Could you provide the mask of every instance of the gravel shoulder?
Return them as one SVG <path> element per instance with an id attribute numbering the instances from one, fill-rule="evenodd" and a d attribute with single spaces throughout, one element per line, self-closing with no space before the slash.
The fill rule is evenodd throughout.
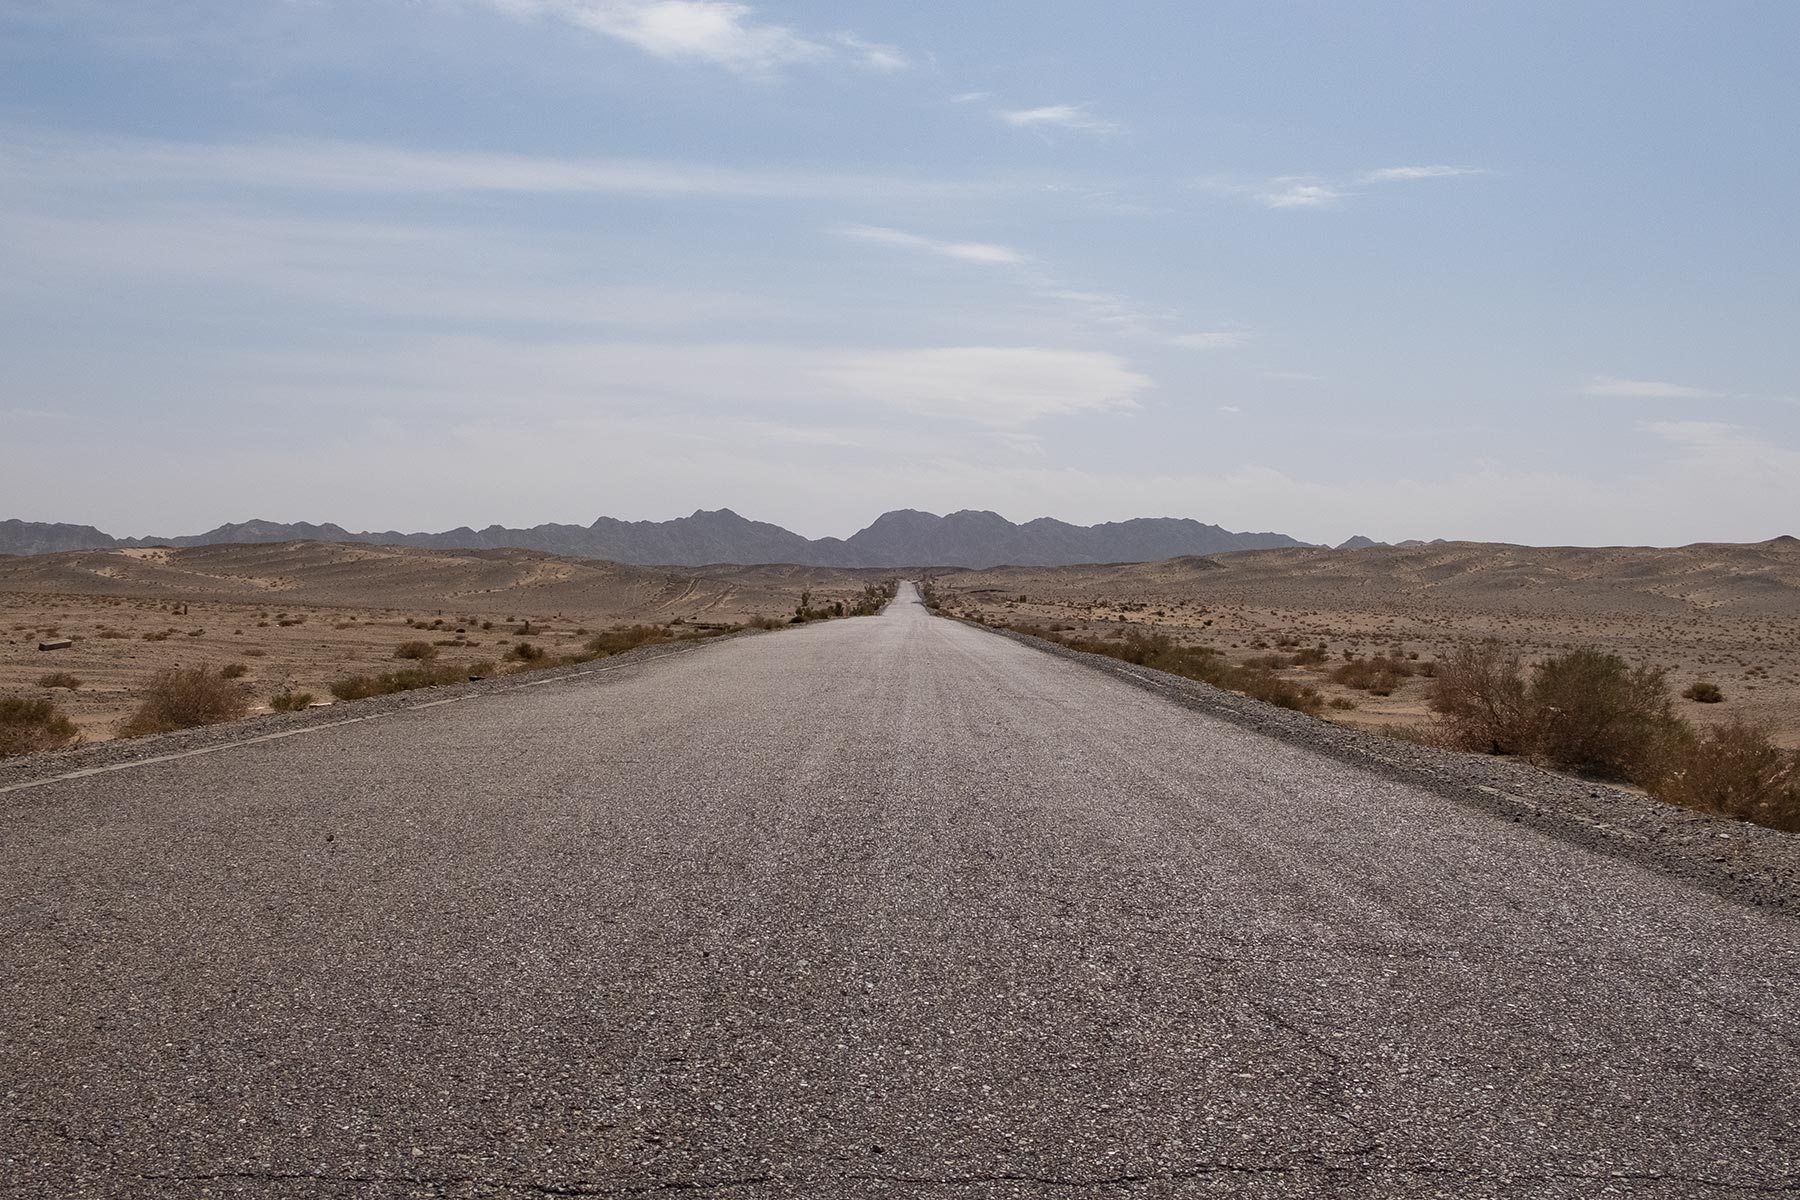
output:
<path id="1" fill-rule="evenodd" d="M 1800 837 L 1725 817 L 1673 806 L 1629 790 L 1551 772 L 1521 761 L 1439 749 L 1349 728 L 1182 677 L 1080 651 L 1017 631 L 963 623 L 1089 667 L 1196 711 L 1435 792 L 1467 806 L 1534 829 L 1580 847 L 1664 872 L 1729 900 L 1800 917 Z"/>

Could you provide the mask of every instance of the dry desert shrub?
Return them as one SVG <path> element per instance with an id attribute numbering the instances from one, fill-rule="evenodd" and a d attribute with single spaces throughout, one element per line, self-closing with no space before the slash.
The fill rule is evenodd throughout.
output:
<path id="1" fill-rule="evenodd" d="M 1692 684 L 1681 693 L 1683 697 L 1694 702 L 1710 704 L 1722 702 L 1725 698 L 1722 690 L 1717 684 L 1709 681 L 1699 681 Z"/>
<path id="2" fill-rule="evenodd" d="M 404 642 L 395 648 L 393 658 L 405 660 L 428 661 L 436 657 L 438 650 L 431 642 L 420 640 Z"/>
<path id="3" fill-rule="evenodd" d="M 1415 666 L 1403 658 L 1392 656 L 1376 656 L 1368 658 L 1357 658 L 1343 664 L 1331 672 L 1331 678 L 1339 684 L 1379 696 L 1390 696 L 1400 685 L 1400 681 L 1415 674 Z"/>
<path id="4" fill-rule="evenodd" d="M 60 688 L 72 691 L 77 690 L 81 685 L 81 680 L 72 673 L 64 671 L 46 673 L 36 681 L 38 687 L 50 689 Z"/>
<path id="5" fill-rule="evenodd" d="M 247 664 L 239 663 L 232 663 L 222 666 L 219 670 L 220 676 L 225 679 L 237 679 L 249 673 L 249 668 Z"/>
<path id="6" fill-rule="evenodd" d="M 354 700 L 458 682 L 466 678 L 464 670 L 450 665 L 423 665 L 380 674 L 356 674 L 340 678 L 329 685 L 329 690 L 339 700 Z"/>
<path id="7" fill-rule="evenodd" d="M 1035 625 L 1016 623 L 1007 627 L 1084 652 L 1098 654 L 1203 682 L 1279 706 L 1310 713 L 1319 711 L 1325 703 L 1315 688 L 1282 677 L 1267 665 L 1270 661 L 1292 662 L 1275 656 L 1234 666 L 1209 647 L 1180 645 L 1167 634 L 1130 630 L 1119 640 L 1055 632 Z"/>
<path id="8" fill-rule="evenodd" d="M 1458 748 L 1496 754 L 1526 754 L 1531 747 L 1533 721 L 1520 655 L 1495 640 L 1461 647 L 1447 660 L 1440 661 L 1431 705 L 1446 743 Z"/>
<path id="9" fill-rule="evenodd" d="M 296 692 L 288 687 L 270 696 L 269 705 L 274 712 L 293 712 L 306 710 L 314 701 L 314 694 L 307 692 Z"/>
<path id="10" fill-rule="evenodd" d="M 596 656 L 604 657 L 619 654 L 641 646 L 656 644 L 673 640 L 668 629 L 658 626 L 640 624 L 629 626 L 619 626 L 599 633 L 588 640 L 587 649 Z M 771 622 L 771 627 L 778 627 L 782 622 Z"/>
<path id="11" fill-rule="evenodd" d="M 1764 727 L 1735 718 L 1688 740 L 1653 790 L 1659 798 L 1686 806 L 1718 812 L 1783 830 L 1800 832 L 1800 752 L 1785 751 L 1773 743 Z"/>
<path id="12" fill-rule="evenodd" d="M 138 709 L 120 725 L 118 732 L 121 737 L 132 737 L 218 723 L 241 718 L 247 710 L 247 698 L 242 687 L 204 667 L 173 667 L 159 671 L 151 677 Z"/>
<path id="13" fill-rule="evenodd" d="M 0 758 L 63 748 L 77 741 L 78 729 L 49 699 L 0 698 Z"/>

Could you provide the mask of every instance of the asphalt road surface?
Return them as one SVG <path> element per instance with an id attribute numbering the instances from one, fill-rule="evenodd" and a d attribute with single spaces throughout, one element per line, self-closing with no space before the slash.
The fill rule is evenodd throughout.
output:
<path id="1" fill-rule="evenodd" d="M 0 796 L 0 1195 L 37 1197 L 402 1196 L 1034 1197 L 1103 1196 L 1765 1196 L 1800 1187 L 1800 926 L 1282 742 L 1199 715 L 1076 663 L 925 613 L 908 592 L 886 614 L 722 642 L 646 664 Z"/>

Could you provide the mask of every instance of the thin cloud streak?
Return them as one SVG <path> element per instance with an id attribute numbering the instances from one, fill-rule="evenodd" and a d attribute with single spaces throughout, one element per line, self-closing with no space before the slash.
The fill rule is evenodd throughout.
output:
<path id="1" fill-rule="evenodd" d="M 748 76 L 768 76 L 785 67 L 843 57 L 868 69 L 889 72 L 910 67 L 909 58 L 897 48 L 869 41 L 852 34 L 840 33 L 823 40 L 803 35 L 786 26 L 759 20 L 752 5 L 729 0 L 478 0 L 488 7 L 518 18 L 556 20 L 587 32 L 627 43 L 652 56 L 669 61 L 693 61 L 715 65 Z"/>
<path id="2" fill-rule="evenodd" d="M 975 196 L 1000 190 L 995 184 L 848 173 L 741 169 L 700 164 L 624 158 L 553 158 L 489 152 L 420 150 L 365 142 L 275 140 L 257 143 L 206 143 L 125 139 L 65 140 L 12 136 L 0 141 L 0 175 L 19 183 L 104 185 L 209 184 L 258 189 L 389 195 L 479 193 L 776 199 L 940 199 Z"/>
<path id="3" fill-rule="evenodd" d="M 1026 109 L 999 110 L 996 115 L 1006 124 L 1019 128 L 1036 129 L 1057 128 L 1098 133 L 1117 133 L 1122 128 L 1115 123 L 1092 116 L 1088 105 L 1055 104 Z"/>
<path id="4" fill-rule="evenodd" d="M 1720 393 L 1665 381 L 1627 379 L 1607 376 L 1595 376 L 1580 388 L 1580 395 L 1609 398 L 1670 399 L 1697 399 L 1718 398 Z"/>
<path id="5" fill-rule="evenodd" d="M 1028 256 L 1010 247 L 990 243 L 945 241 L 890 228 L 861 225 L 841 225 L 829 230 L 836 236 L 894 247 L 921 251 L 939 256 L 981 265 L 1017 265 L 1028 261 Z"/>

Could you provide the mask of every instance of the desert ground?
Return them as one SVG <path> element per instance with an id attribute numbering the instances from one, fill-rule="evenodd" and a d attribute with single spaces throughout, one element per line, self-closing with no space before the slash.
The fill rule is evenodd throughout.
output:
<path id="1" fill-rule="evenodd" d="M 30 557 L 0 557 L 0 696 L 52 697 L 90 742 L 110 739 L 118 722 L 136 706 L 142 685 L 156 670 L 173 665 L 246 668 L 240 678 L 264 712 L 270 695 L 286 690 L 311 692 L 325 703 L 329 681 L 348 674 L 391 670 L 408 664 L 393 657 L 399 644 L 430 641 L 440 664 L 501 664 L 516 641 L 525 639 L 554 655 L 575 652 L 592 633 L 617 625 L 677 623 L 675 629 L 738 624 L 759 616 L 784 619 L 809 591 L 815 606 L 854 596 L 865 584 L 892 573 L 795 567 L 644 568 L 523 551 L 437 551 L 322 543 L 89 551 Z M 42 687 L 39 682 L 56 673 L 74 676 L 78 687 Z M 40 642 L 71 638 L 68 649 L 40 651 Z"/>
<path id="2" fill-rule="evenodd" d="M 1324 645 L 1324 663 L 1284 669 L 1345 707 L 1327 707 L 1325 715 L 1342 723 L 1375 727 L 1415 724 L 1426 719 L 1430 680 L 1417 673 L 1385 697 L 1335 684 L 1327 676 L 1350 655 L 1394 654 L 1411 663 L 1425 664 L 1466 642 L 1495 638 L 1515 648 L 1530 661 L 1586 644 L 1616 653 L 1633 663 L 1664 667 L 1677 694 L 1699 680 L 1714 682 L 1725 695 L 1721 703 L 1678 702 L 1683 715 L 1704 723 L 1737 714 L 1767 724 L 1780 744 L 1800 747 L 1800 540 L 1788 537 L 1753 544 L 1706 544 L 1675 548 L 1540 548 L 1477 542 L 1355 550 L 1295 549 L 1241 552 L 1140 564 L 938 572 L 932 580 L 948 611 L 980 619 L 1121 636 L 1132 629 L 1165 631 L 1184 643 L 1210 646 L 1235 662 Z"/>

